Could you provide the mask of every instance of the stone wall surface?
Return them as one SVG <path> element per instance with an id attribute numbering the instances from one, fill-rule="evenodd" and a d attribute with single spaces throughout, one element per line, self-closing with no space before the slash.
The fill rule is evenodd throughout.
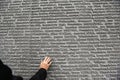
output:
<path id="1" fill-rule="evenodd" d="M 39 63 L 45 56 L 49 56 L 53 58 L 53 63 L 51 67 L 48 72 L 47 80 L 120 80 L 120 0 L 0 0 L 0 58 L 5 64 L 9 65 L 12 69 L 14 74 L 23 76 L 25 80 L 29 80 L 30 77 L 35 74 L 38 69 Z"/>

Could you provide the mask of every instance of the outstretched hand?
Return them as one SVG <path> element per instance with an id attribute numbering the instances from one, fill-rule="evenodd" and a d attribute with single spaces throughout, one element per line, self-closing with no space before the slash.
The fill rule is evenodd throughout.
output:
<path id="1" fill-rule="evenodd" d="M 43 61 L 41 61 L 41 63 L 39 67 L 40 68 L 44 68 L 45 70 L 49 70 L 48 69 L 50 66 L 52 62 L 51 63 L 51 58 L 49 57 L 45 57 Z"/>

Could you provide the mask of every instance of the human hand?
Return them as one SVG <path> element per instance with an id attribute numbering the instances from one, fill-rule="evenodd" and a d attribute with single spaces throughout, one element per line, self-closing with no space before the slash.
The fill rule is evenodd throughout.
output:
<path id="1" fill-rule="evenodd" d="M 41 63 L 39 67 L 39 68 L 43 68 L 47 70 L 48 70 L 48 69 L 50 66 L 52 62 L 51 63 L 51 58 L 49 57 L 45 57 L 43 61 L 41 61 Z"/>

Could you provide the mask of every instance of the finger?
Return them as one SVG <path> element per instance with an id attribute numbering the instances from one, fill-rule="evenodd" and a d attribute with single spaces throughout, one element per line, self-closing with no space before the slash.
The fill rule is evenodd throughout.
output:
<path id="1" fill-rule="evenodd" d="M 40 64 L 43 64 L 44 60 L 43 62 L 42 60 Z"/>
<path id="2" fill-rule="evenodd" d="M 50 56 L 49 58 L 48 56 L 47 62 L 49 63 L 51 60 Z"/>
<path id="3" fill-rule="evenodd" d="M 46 61 L 48 57 L 45 57 L 44 61 Z"/>
<path id="4" fill-rule="evenodd" d="M 51 63 L 50 61 L 48 65 L 50 66 L 52 64 L 52 60 Z"/>
<path id="5" fill-rule="evenodd" d="M 50 59 L 48 63 L 48 64 L 52 62 L 52 59 Z"/>

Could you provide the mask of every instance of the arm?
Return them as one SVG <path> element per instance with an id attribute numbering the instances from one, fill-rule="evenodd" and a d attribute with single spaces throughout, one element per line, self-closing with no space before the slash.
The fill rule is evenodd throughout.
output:
<path id="1" fill-rule="evenodd" d="M 47 76 L 47 71 L 43 68 L 39 69 L 39 71 L 29 80 L 45 80 Z"/>
<path id="2" fill-rule="evenodd" d="M 41 63 L 39 67 L 39 71 L 29 80 L 45 80 L 47 76 L 47 71 L 51 64 L 51 58 L 49 57 L 45 57 L 45 58 Z"/>

